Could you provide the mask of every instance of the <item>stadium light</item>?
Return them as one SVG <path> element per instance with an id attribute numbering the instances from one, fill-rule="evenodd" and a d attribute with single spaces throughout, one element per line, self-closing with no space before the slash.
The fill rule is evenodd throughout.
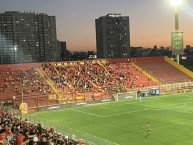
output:
<path id="1" fill-rule="evenodd" d="M 181 5 L 182 1 L 183 0 L 171 0 L 171 4 L 175 7 L 177 7 L 177 6 Z"/>
<path id="2" fill-rule="evenodd" d="M 183 0 L 170 0 L 170 1 L 174 8 L 175 18 L 175 32 L 172 33 L 172 48 L 176 47 L 175 50 L 172 51 L 175 52 L 177 59 L 178 64 L 180 64 L 179 60 L 180 62 L 179 56 L 180 52 L 176 51 L 179 49 L 183 49 L 183 48 L 179 48 L 179 44 L 180 46 L 184 47 L 183 46 L 183 33 L 182 35 L 182 39 L 181 37 L 177 38 L 177 41 L 175 37 L 173 37 L 173 34 L 177 35 L 178 37 L 179 33 L 179 6 L 181 5 L 182 1 Z M 182 40 L 182 41 L 180 41 L 178 40 Z M 182 42 L 182 43 L 179 43 L 181 42 Z M 182 44 L 182 45 L 180 45 L 180 44 Z"/>
<path id="3" fill-rule="evenodd" d="M 175 30 L 178 31 L 179 29 L 179 14 L 178 9 L 182 2 L 182 0 L 170 0 L 171 3 L 175 10 L 174 9 L 175 13 Z"/>

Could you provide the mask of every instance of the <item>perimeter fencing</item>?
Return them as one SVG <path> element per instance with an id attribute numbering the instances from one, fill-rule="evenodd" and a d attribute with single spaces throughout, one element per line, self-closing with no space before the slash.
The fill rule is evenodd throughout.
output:
<path id="1" fill-rule="evenodd" d="M 160 87 L 161 93 L 165 94 L 166 93 L 180 92 L 178 93 L 183 92 L 193 92 L 193 80 L 179 80 L 177 81 L 168 81 L 166 82 L 162 81 Z"/>
<path id="2" fill-rule="evenodd" d="M 120 145 L 116 143 L 94 136 L 89 134 L 72 128 L 67 127 L 66 128 L 64 124 L 58 124 L 52 121 L 41 119 L 43 118 L 39 118 L 30 114 L 21 114 L 21 112 L 17 110 L 15 110 L 10 106 L 5 106 L 1 104 L 0 105 L 0 109 L 1 109 L 10 114 L 14 114 L 16 118 L 22 118 L 22 120 L 28 119 L 29 122 L 33 124 L 41 124 L 42 128 L 46 129 L 47 128 L 52 128 L 54 129 L 56 133 L 61 134 L 64 136 L 68 136 L 71 140 L 77 141 L 80 139 L 82 139 L 83 140 L 85 145 Z"/>
<path id="3" fill-rule="evenodd" d="M 24 119 L 28 119 L 31 123 L 38 124 L 42 124 L 40 125 L 44 128 L 54 128 L 55 131 L 59 134 L 64 134 L 62 135 L 67 136 L 71 139 L 75 141 L 79 141 L 77 140 L 81 139 L 83 140 L 85 145 L 120 145 L 116 143 L 94 136 L 89 134 L 72 128 L 67 127 L 66 128 L 64 124 L 58 124 L 54 122 L 42 119 L 29 114 L 24 114 L 26 115 L 22 115 L 23 120 Z"/>

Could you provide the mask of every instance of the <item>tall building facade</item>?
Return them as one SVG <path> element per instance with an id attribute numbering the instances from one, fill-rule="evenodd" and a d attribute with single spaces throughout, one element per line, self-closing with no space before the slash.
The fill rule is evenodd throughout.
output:
<path id="1" fill-rule="evenodd" d="M 123 58 L 130 57 L 130 36 L 129 17 L 127 16 L 121 16 L 121 14 L 108 14 L 105 16 L 100 17 L 97 19 L 95 19 L 96 35 L 97 58 Z"/>
<path id="2" fill-rule="evenodd" d="M 60 50 L 61 61 L 69 60 L 68 59 L 68 57 L 69 53 L 67 49 L 66 42 L 64 41 L 57 41 L 59 50 Z"/>
<path id="3" fill-rule="evenodd" d="M 55 16 L 48 16 L 47 14 L 43 13 L 39 13 L 23 12 L 23 13 L 12 11 L 7 11 L 5 12 L 0 14 L 0 64 L 15 63 L 21 63 L 51 61 L 57 61 L 57 60 L 60 55 L 58 52 L 56 33 L 56 23 Z"/>

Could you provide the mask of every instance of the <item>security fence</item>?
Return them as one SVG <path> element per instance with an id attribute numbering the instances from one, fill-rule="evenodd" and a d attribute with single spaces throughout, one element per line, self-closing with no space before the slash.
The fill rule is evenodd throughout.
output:
<path id="1" fill-rule="evenodd" d="M 28 119 L 31 123 L 36 124 L 42 124 L 40 125 L 44 128 L 50 127 L 54 128 L 54 129 L 57 133 L 62 134 L 69 137 L 71 140 L 78 141 L 80 139 L 82 139 L 83 140 L 85 145 L 120 145 L 115 143 L 114 143 L 110 141 L 97 137 L 89 134 L 72 128 L 66 127 L 62 124 L 57 124 L 51 121 L 46 120 L 38 118 L 38 117 L 33 116 L 29 114 L 25 114 L 27 115 L 22 115 L 23 119 Z"/>
<path id="2" fill-rule="evenodd" d="M 17 110 L 15 110 L 10 106 L 4 106 L 4 104 L 0 104 L 0 109 L 5 111 L 6 112 L 10 114 L 14 113 L 16 118 L 22 118 L 22 120 L 28 119 L 30 123 L 35 124 L 42 124 L 40 125 L 44 128 L 54 128 L 55 132 L 59 134 L 63 134 L 64 136 L 68 136 L 70 140 L 79 141 L 77 140 L 81 139 L 83 140 L 85 145 L 120 145 L 112 142 L 95 136 L 89 134 L 72 128 L 66 127 L 62 124 L 57 124 L 51 121 L 45 120 L 41 118 L 36 117 L 30 114 L 21 114 L 21 112 Z"/>
<path id="3" fill-rule="evenodd" d="M 193 80 L 185 80 L 179 81 L 179 80 L 177 81 L 168 81 L 166 82 L 162 81 L 160 87 L 161 93 L 163 94 L 167 93 L 171 93 L 176 92 L 176 93 L 185 92 L 192 92 L 193 90 Z"/>

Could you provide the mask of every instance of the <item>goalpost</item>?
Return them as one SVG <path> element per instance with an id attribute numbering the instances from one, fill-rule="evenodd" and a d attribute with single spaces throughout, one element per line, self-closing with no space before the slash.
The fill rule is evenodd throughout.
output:
<path id="1" fill-rule="evenodd" d="M 137 92 L 133 91 L 130 92 L 118 93 L 115 95 L 114 96 L 115 101 L 117 101 L 129 99 L 137 99 Z"/>

